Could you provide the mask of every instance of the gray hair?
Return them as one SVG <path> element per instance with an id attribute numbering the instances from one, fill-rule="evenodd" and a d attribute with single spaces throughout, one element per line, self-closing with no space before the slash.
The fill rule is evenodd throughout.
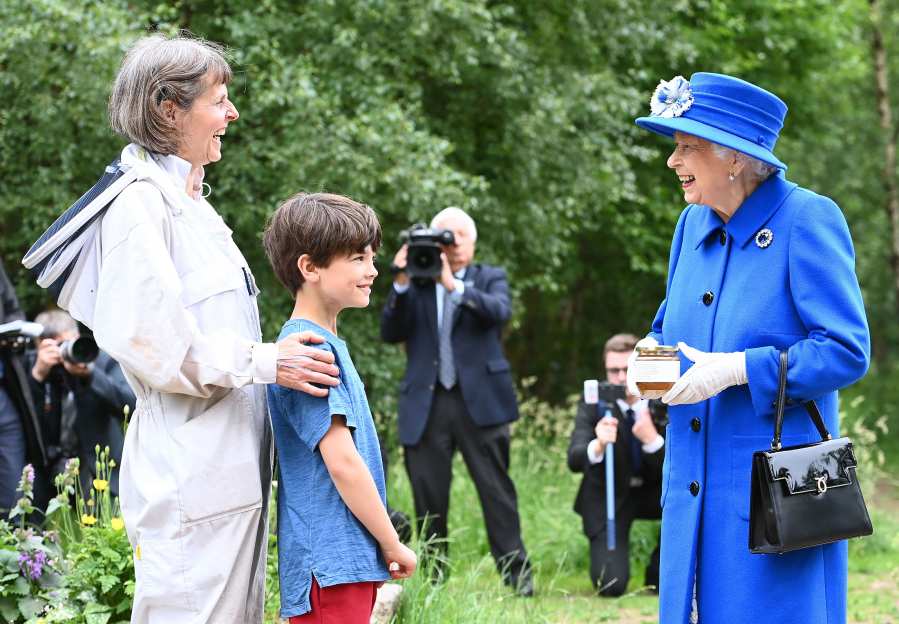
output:
<path id="1" fill-rule="evenodd" d="M 158 34 L 139 39 L 126 54 L 113 86 L 108 108 L 109 123 L 115 132 L 150 151 L 166 155 L 177 153 L 180 140 L 178 129 L 166 116 L 162 103 L 169 99 L 182 110 L 189 110 L 195 100 L 209 86 L 203 79 L 208 73 L 214 84 L 228 84 L 233 77 L 223 46 L 191 36 L 188 32 L 171 38 Z"/>
<path id="2" fill-rule="evenodd" d="M 429 227 L 434 228 L 439 223 L 446 218 L 458 218 L 462 220 L 469 229 L 472 235 L 472 240 L 477 240 L 477 229 L 473 218 L 467 213 L 459 207 L 451 206 L 445 208 L 436 214 L 432 219 Z"/>
<path id="3" fill-rule="evenodd" d="M 716 156 L 723 160 L 729 160 L 735 157 L 740 160 L 743 160 L 749 175 L 757 182 L 761 182 L 765 180 L 778 170 L 776 167 L 744 153 L 722 145 L 712 142 L 711 145 Z"/>
<path id="4" fill-rule="evenodd" d="M 33 321 L 44 327 L 43 336 L 58 336 L 68 332 L 77 331 L 78 327 L 76 321 L 66 312 L 60 309 L 52 309 L 39 313 Z"/>

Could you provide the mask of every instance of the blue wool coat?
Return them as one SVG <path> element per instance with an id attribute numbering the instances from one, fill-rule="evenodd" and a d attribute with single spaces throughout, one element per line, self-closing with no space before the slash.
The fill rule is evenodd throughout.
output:
<path id="1" fill-rule="evenodd" d="M 870 349 L 869 331 L 854 267 L 854 250 L 845 219 L 835 202 L 786 181 L 780 173 L 762 183 L 726 224 L 706 205 L 689 205 L 680 216 L 672 242 L 666 298 L 659 308 L 651 333 L 662 345 L 682 341 L 703 351 L 726 352 L 746 351 L 748 384 L 730 388 L 704 402 L 670 408 L 661 500 L 663 506 L 660 589 L 660 623 L 688 623 L 695 582 L 701 624 L 768 622 L 806 624 L 845 623 L 847 580 L 847 543 L 843 542 L 779 555 L 749 554 L 748 537 L 751 458 L 754 451 L 769 448 L 773 430 L 773 409 L 777 386 L 779 349 L 788 351 L 787 398 L 783 443 L 789 445 L 818 440 L 815 428 L 798 401 L 815 399 L 832 434 L 838 432 L 838 390 L 858 380 L 867 371 Z M 764 238 L 763 229 L 771 231 L 770 244 L 763 248 Z M 682 371 L 691 365 L 682 356 Z"/>

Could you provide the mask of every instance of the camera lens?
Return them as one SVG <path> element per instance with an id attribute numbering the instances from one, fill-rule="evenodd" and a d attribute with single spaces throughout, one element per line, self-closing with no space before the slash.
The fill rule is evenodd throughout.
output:
<path id="1" fill-rule="evenodd" d="M 99 349 L 94 339 L 88 336 L 82 336 L 76 339 L 63 342 L 60 346 L 61 357 L 68 362 L 78 364 L 86 364 L 94 361 L 97 357 L 99 353 Z"/>
<path id="2" fill-rule="evenodd" d="M 424 253 L 419 253 L 414 256 L 414 264 L 418 267 L 424 269 L 428 268 L 432 263 L 432 259 L 430 254 Z"/>

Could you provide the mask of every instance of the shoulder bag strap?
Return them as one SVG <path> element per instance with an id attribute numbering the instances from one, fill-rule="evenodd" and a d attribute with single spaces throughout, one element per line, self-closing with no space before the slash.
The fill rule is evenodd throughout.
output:
<path id="1" fill-rule="evenodd" d="M 787 351 L 781 351 L 779 355 L 779 379 L 775 407 L 775 420 L 774 437 L 771 444 L 771 449 L 777 451 L 781 449 L 781 435 L 784 415 L 786 394 Z"/>
<path id="2" fill-rule="evenodd" d="M 803 404 L 816 427 L 823 441 L 832 439 L 831 435 L 824 424 L 823 419 L 814 401 L 808 401 Z"/>
<path id="3" fill-rule="evenodd" d="M 786 399 L 786 381 L 788 361 L 787 351 L 781 351 L 779 355 L 779 383 L 775 406 L 775 420 L 774 437 L 771 444 L 771 449 L 777 451 L 781 449 L 781 438 Z M 814 400 L 802 403 L 823 440 L 830 440 L 831 436 L 826 427 Z"/>

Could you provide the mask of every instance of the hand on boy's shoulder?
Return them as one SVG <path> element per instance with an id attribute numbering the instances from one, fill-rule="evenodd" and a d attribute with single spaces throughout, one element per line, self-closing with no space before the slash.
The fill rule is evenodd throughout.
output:
<path id="1" fill-rule="evenodd" d="M 301 391 L 316 397 L 324 397 L 328 395 L 328 388 L 339 385 L 339 370 L 334 364 L 335 358 L 330 345 L 326 343 L 324 338 L 310 330 L 284 336 L 277 344 L 278 348 L 276 381 L 279 385 Z"/>

